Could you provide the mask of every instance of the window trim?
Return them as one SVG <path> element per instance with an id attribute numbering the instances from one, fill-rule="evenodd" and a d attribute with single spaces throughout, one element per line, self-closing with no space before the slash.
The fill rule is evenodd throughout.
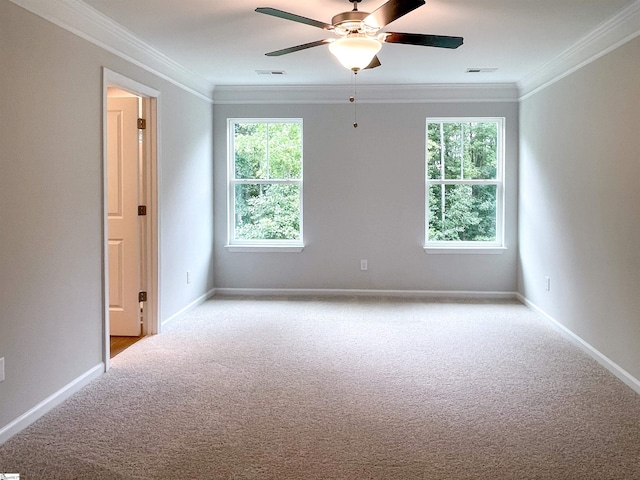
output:
<path id="1" fill-rule="evenodd" d="M 227 243 L 225 247 L 231 252 L 300 252 L 304 249 L 303 232 L 303 207 L 304 129 L 303 118 L 257 118 L 253 117 L 247 118 L 227 118 Z M 273 124 L 278 123 L 298 124 L 302 127 L 300 179 L 235 179 L 235 130 L 234 126 L 239 123 Z M 299 239 L 235 239 L 235 186 L 240 184 L 267 184 L 298 185 L 300 210 L 299 215 Z"/>
<path id="2" fill-rule="evenodd" d="M 425 161 L 424 222 L 424 243 L 423 247 L 426 253 L 431 254 L 502 254 L 507 248 L 505 242 L 505 192 L 506 188 L 505 163 L 505 129 L 506 121 L 505 117 L 481 117 L 471 116 L 469 117 L 427 117 L 425 125 Z M 430 123 L 491 123 L 498 123 L 497 134 L 497 164 L 496 177 L 492 179 L 471 179 L 467 180 L 459 179 L 429 179 L 428 150 L 428 127 Z M 429 185 L 496 185 L 496 241 L 429 241 L 429 216 L 428 199 Z"/>

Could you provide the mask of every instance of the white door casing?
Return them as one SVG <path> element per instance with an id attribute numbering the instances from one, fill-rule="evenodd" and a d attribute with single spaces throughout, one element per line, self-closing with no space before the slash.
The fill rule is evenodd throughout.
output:
<path id="1" fill-rule="evenodd" d="M 141 116 L 147 120 L 147 129 L 139 131 L 143 140 L 143 155 L 141 159 L 141 174 L 144 178 L 143 186 L 138 193 L 140 204 L 147 205 L 147 215 L 138 217 L 141 231 L 141 260 L 146 263 L 141 270 L 140 287 L 147 292 L 144 315 L 141 321 L 142 335 L 155 335 L 161 332 L 161 314 L 159 298 L 160 281 L 159 274 L 160 254 L 159 241 L 160 219 L 158 213 L 161 202 L 159 187 L 161 156 L 160 146 L 161 128 L 161 92 L 155 89 L 107 68 L 103 66 L 103 122 L 103 159 L 102 163 L 103 177 L 103 198 L 102 219 L 103 223 L 102 282 L 104 295 L 102 304 L 103 320 L 103 363 L 106 372 L 110 369 L 110 331 L 109 284 L 108 187 L 108 157 L 107 153 L 108 139 L 108 97 L 113 96 L 133 95 L 142 100 Z"/>
<path id="2" fill-rule="evenodd" d="M 140 242 L 138 236 L 138 186 L 139 146 L 137 125 L 139 102 L 138 97 L 110 97 L 106 100 L 108 105 L 107 124 L 107 165 L 108 263 L 110 335 L 125 336 L 139 336 L 141 332 L 138 296 L 140 281 L 139 261 L 140 257 Z"/>

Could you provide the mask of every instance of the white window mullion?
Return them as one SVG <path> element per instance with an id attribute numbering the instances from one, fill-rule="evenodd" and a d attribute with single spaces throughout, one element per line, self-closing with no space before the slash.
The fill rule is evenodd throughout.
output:
<path id="1" fill-rule="evenodd" d="M 500 185 L 503 183 L 498 180 L 460 180 L 456 179 L 452 180 L 442 180 L 438 179 L 436 180 L 426 180 L 431 184 L 459 185 Z"/>
<path id="2" fill-rule="evenodd" d="M 445 177 L 445 154 L 444 131 L 444 124 L 440 122 L 440 147 L 441 165 L 440 172 L 441 180 L 444 181 Z M 443 222 L 445 221 L 445 208 L 446 188 L 444 182 L 441 186 L 441 204 L 440 221 Z"/>
<path id="3" fill-rule="evenodd" d="M 266 166 L 266 178 L 269 179 L 270 177 L 270 154 L 269 150 L 270 146 L 270 123 L 267 123 L 266 136 L 265 158 Z"/>
<path id="4" fill-rule="evenodd" d="M 274 179 L 270 180 L 262 179 L 236 179 L 231 181 L 236 184 L 302 184 L 302 180 L 296 179 Z"/>
<path id="5" fill-rule="evenodd" d="M 464 147 L 465 143 L 465 132 L 464 123 L 461 124 L 460 147 L 460 178 L 462 181 L 465 177 L 464 176 L 464 165 L 465 151 Z"/>

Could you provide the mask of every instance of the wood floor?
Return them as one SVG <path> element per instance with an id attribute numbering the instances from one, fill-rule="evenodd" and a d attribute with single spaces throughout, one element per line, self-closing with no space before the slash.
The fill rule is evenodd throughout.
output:
<path id="1" fill-rule="evenodd" d="M 110 358 L 113 358 L 120 353 L 141 339 L 143 337 L 110 336 Z"/>

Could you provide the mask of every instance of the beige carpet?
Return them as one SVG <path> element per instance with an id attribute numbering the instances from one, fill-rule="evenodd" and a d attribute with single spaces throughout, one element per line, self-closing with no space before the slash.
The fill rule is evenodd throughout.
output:
<path id="1" fill-rule="evenodd" d="M 162 335 L 143 339 L 114 359 L 110 371 L 0 448 L 0 472 L 21 472 L 21 479 L 472 479 L 490 480 L 511 479 L 640 479 L 640 397 L 551 329 L 526 307 L 515 303 L 462 303 L 388 299 L 253 299 L 215 298 L 168 326 Z"/>

